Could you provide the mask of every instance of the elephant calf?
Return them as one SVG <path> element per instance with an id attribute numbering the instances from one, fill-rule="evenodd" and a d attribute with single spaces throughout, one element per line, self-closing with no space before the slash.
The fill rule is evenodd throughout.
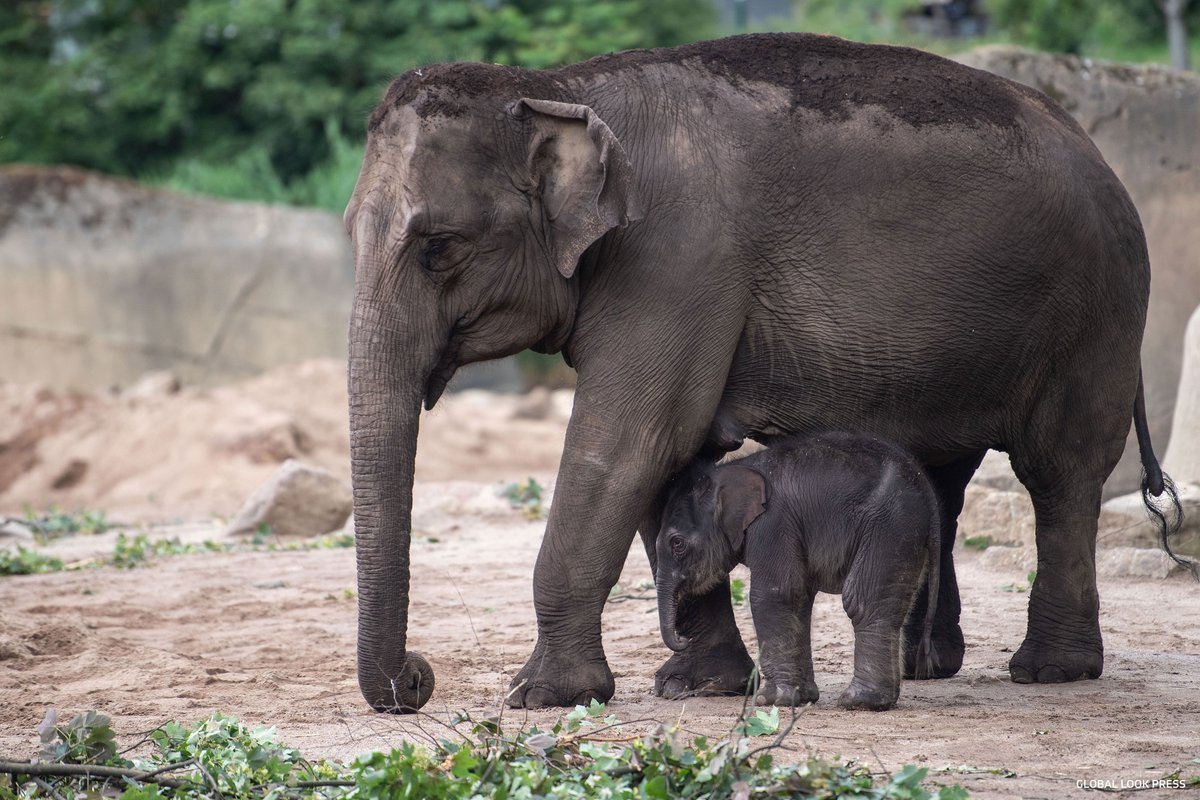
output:
<path id="1" fill-rule="evenodd" d="M 865 435 L 845 432 L 782 439 L 766 450 L 718 467 L 698 460 L 676 480 L 670 490 L 657 543 L 657 586 L 662 636 L 669 647 L 678 653 L 689 643 L 675 631 L 678 606 L 719 586 L 737 562 L 746 563 L 752 574 L 750 601 L 760 648 L 761 684 L 756 700 L 760 704 L 801 704 L 818 700 L 811 655 L 810 618 L 816 592 L 841 593 L 855 632 L 854 677 L 838 702 L 845 708 L 888 709 L 897 703 L 901 677 L 902 629 L 928 565 L 930 592 L 917 659 L 928 659 L 938 586 L 940 527 L 938 497 L 916 459 L 896 446 Z"/>

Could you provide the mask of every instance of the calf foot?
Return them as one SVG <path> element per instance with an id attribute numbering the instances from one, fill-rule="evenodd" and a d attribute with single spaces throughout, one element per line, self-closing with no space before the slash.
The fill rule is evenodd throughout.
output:
<path id="1" fill-rule="evenodd" d="M 551 652 L 539 643 L 530 659 L 511 683 L 506 702 L 512 708 L 568 707 L 590 704 L 593 699 L 604 704 L 611 699 L 615 689 L 615 681 L 601 648 L 582 649 L 569 654 Z"/>
<path id="2" fill-rule="evenodd" d="M 903 653 L 903 678 L 921 680 L 948 678 L 954 676 L 961 668 L 965 652 L 965 644 L 961 629 L 957 624 L 950 628 L 932 631 L 929 659 L 919 657 L 920 643 L 920 634 L 914 638 L 906 637 Z"/>
<path id="3" fill-rule="evenodd" d="M 800 682 L 794 685 L 786 682 L 775 682 L 767 681 L 761 686 L 755 698 L 756 705 L 794 707 L 816 702 L 819 698 L 819 691 L 814 681 Z"/>
<path id="4" fill-rule="evenodd" d="M 840 697 L 837 703 L 842 707 L 848 709 L 864 709 L 876 711 L 886 710 L 895 706 L 899 695 L 899 687 L 891 688 L 885 688 L 867 685 L 854 679 Z"/>
<path id="5" fill-rule="evenodd" d="M 1056 683 L 1098 678 L 1103 672 L 1103 646 L 1098 640 L 1094 646 L 1077 649 L 1069 649 L 1059 645 L 1047 645 L 1027 638 L 1011 659 L 1009 665 L 1010 678 L 1013 682 L 1025 684 L 1034 683 Z"/>
<path id="6" fill-rule="evenodd" d="M 708 646 L 695 641 L 686 649 L 676 653 L 657 671 L 655 678 L 654 695 L 669 699 L 694 696 L 740 695 L 745 693 L 754 664 L 741 640 L 737 638 L 731 641 L 722 641 Z"/>

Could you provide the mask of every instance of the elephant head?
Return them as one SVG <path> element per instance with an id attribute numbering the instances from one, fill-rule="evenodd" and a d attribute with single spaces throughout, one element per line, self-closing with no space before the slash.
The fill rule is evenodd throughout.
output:
<path id="1" fill-rule="evenodd" d="M 656 542 L 656 585 L 662 638 L 669 648 L 675 651 L 683 650 L 689 642 L 676 631 L 677 610 L 681 601 L 702 595 L 715 589 L 741 559 L 747 527 L 764 512 L 767 501 L 766 482 L 761 474 L 748 467 L 733 464 L 715 468 L 694 467 L 676 480 L 664 509 L 661 530 Z"/>
<path id="2" fill-rule="evenodd" d="M 349 395 L 359 594 L 358 667 L 360 689 L 375 710 L 413 711 L 428 701 L 434 676 L 423 658 L 407 651 L 411 499 L 420 407 L 432 408 L 458 366 L 531 348 L 554 353 L 564 345 L 575 321 L 580 279 L 573 277 L 583 252 L 608 232 L 636 218 L 631 166 L 617 137 L 590 106 L 563 101 L 561 89 L 542 74 L 475 63 L 416 70 L 396 80 L 371 118 L 362 169 L 344 216 L 355 258 L 355 294 L 349 333 Z"/>

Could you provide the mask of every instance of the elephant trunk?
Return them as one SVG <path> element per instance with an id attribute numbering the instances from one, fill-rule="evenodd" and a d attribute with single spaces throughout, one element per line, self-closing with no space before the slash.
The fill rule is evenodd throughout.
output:
<path id="1" fill-rule="evenodd" d="M 406 651 L 410 582 L 411 503 L 421 397 L 430 373 L 424 360 L 405 353 L 395 333 L 384 323 L 378 307 L 358 296 L 350 331 L 349 383 L 351 448 L 358 589 L 358 680 L 364 697 L 374 710 L 396 713 L 413 713 L 427 702 L 434 688 L 433 670 L 421 655 Z"/>
<path id="2" fill-rule="evenodd" d="M 673 651 L 678 652 L 686 648 L 689 643 L 688 639 L 679 635 L 676 630 L 677 604 L 674 582 L 666 577 L 666 572 L 660 562 L 659 576 L 657 583 L 657 593 L 661 633 L 664 643 Z"/>

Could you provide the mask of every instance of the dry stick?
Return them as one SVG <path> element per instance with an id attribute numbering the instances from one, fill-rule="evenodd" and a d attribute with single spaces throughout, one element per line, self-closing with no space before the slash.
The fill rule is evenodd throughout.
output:
<path id="1" fill-rule="evenodd" d="M 51 795 L 56 800 L 66 800 L 51 784 L 36 777 L 31 778 L 35 784 L 44 791 Z"/>
<path id="2" fill-rule="evenodd" d="M 476 631 L 471 614 L 463 596 L 452 576 L 447 573 L 446 574 L 459 597 L 460 601 L 468 619 L 469 625 L 476 643 L 477 647 L 483 648 Z"/>
<path id="3" fill-rule="evenodd" d="M 35 763 L 27 763 L 8 761 L 0 761 L 0 772 L 12 775 L 67 777 L 76 776 L 106 778 L 118 777 L 153 783 L 174 788 L 190 785 L 186 782 L 158 777 L 158 773 L 166 771 L 162 769 L 149 773 L 134 769 L 91 765 Z"/>

